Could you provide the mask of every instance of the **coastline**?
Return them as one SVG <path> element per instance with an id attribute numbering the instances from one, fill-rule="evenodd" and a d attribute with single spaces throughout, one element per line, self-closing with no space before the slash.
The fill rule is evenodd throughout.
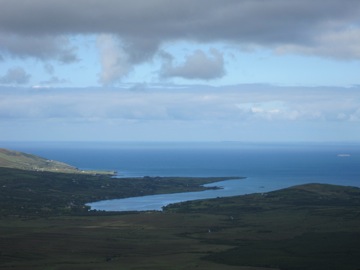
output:
<path id="1" fill-rule="evenodd" d="M 68 172 L 77 174 L 76 178 L 81 177 L 93 179 L 93 190 L 87 194 L 87 190 L 81 194 L 84 204 L 104 200 L 119 199 L 127 197 L 142 197 L 146 195 L 177 193 L 189 191 L 198 191 L 206 189 L 195 185 L 204 185 L 205 181 L 199 181 L 190 186 L 186 179 L 205 178 L 209 179 L 209 176 L 236 175 L 244 175 L 249 176 L 243 182 L 238 195 L 275 190 L 296 185 L 310 183 L 322 183 L 358 186 L 359 173 L 358 166 L 360 154 L 360 148 L 336 145 L 329 148 L 324 146 L 304 145 L 249 145 L 228 143 L 224 144 L 210 144 L 200 145 L 178 144 L 174 145 L 152 144 L 130 145 L 126 144 L 114 145 L 110 144 L 102 145 L 82 144 L 77 147 L 71 144 L 65 147 L 54 145 L 37 146 L 29 145 L 39 156 L 47 157 L 52 160 L 60 160 L 68 164 L 73 164 L 76 171 Z M 106 182 L 94 179 L 97 178 L 106 178 Z M 339 158 L 339 154 L 346 154 L 346 158 Z M 214 190 L 220 190 L 219 187 L 210 187 Z M 86 187 L 89 183 L 81 183 Z M 26 152 L 32 152 L 29 147 Z M 213 177 L 210 182 L 214 181 Z"/>
<path id="2" fill-rule="evenodd" d="M 190 201 L 236 196 L 245 194 L 240 191 L 239 193 L 231 187 L 237 182 L 241 182 L 247 179 L 247 177 L 224 177 L 219 181 L 211 182 L 201 185 L 202 189 L 198 191 L 177 192 L 167 193 L 153 194 L 142 196 L 130 197 L 117 199 L 103 200 L 86 203 L 86 206 L 90 207 L 90 211 L 120 212 L 133 211 L 162 211 L 163 208 L 170 204 L 179 203 Z M 219 180 L 219 178 L 214 178 L 214 180 Z M 193 177 L 188 179 L 194 179 Z"/>
<path id="3" fill-rule="evenodd" d="M 64 173 L 44 171 L 33 171 L 0 167 L 0 203 L 3 207 L 0 210 L 0 216 L 51 216 L 56 215 L 91 214 L 90 208 L 87 203 L 96 201 L 143 196 L 145 195 L 177 193 L 192 191 L 211 190 L 215 191 L 213 187 L 204 187 L 203 185 L 222 180 L 226 180 L 230 177 L 197 178 L 191 177 L 172 177 L 114 178 L 107 174 L 73 173 Z"/>

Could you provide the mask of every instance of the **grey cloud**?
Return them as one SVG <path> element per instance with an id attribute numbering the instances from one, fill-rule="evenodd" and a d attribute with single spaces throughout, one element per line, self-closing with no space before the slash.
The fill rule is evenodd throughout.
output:
<path id="1" fill-rule="evenodd" d="M 356 35 L 360 30 L 360 0 L 305 0 L 301 1 L 277 0 L 229 0 L 225 1 L 215 0 L 189 0 L 177 1 L 155 0 L 61 0 L 20 0 L 14 1 L 0 0 L 0 52 L 5 51 L 18 56 L 32 56 L 44 59 L 52 58 L 66 63 L 76 61 L 75 49 L 70 46 L 63 36 L 75 34 L 111 34 L 119 36 L 123 42 L 122 47 L 128 65 L 134 65 L 150 59 L 158 51 L 161 44 L 183 40 L 199 42 L 225 42 L 241 46 L 264 46 L 281 53 L 300 53 L 339 58 L 359 58 L 359 42 L 349 45 L 348 41 L 357 41 Z M 118 73 L 127 73 L 130 67 L 123 67 L 123 72 L 117 64 Z M 346 35 L 347 30 L 352 33 Z"/>
<path id="2" fill-rule="evenodd" d="M 293 52 L 309 55 L 314 55 L 337 58 L 340 59 L 353 59 L 355 58 L 360 59 L 360 29 L 351 29 L 343 31 L 335 31 L 322 34 L 318 34 L 320 35 L 314 39 L 314 43 L 310 45 L 284 45 L 280 46 L 275 50 L 280 54 L 284 53 Z"/>
<path id="3" fill-rule="evenodd" d="M 52 65 L 49 63 L 45 63 L 44 65 L 44 69 L 48 74 L 53 75 L 54 73 L 54 69 L 53 65 Z"/>
<path id="4" fill-rule="evenodd" d="M 61 1 L 53 0 L 32 0 L 28 1 L 22 0 L 8 1 L 2 0 L 0 16 L 0 27 L 7 31 L 28 34 L 46 34 L 110 32 L 121 34 L 128 37 L 143 37 L 147 39 L 178 38 L 193 37 L 191 38 L 241 40 L 245 38 L 252 40 L 276 42 L 280 40 L 286 41 L 299 40 L 298 35 L 304 37 L 312 30 L 331 23 L 341 23 L 357 19 L 360 3 L 356 0 L 349 0 L 345 2 L 340 0 L 329 0 L 325 3 L 321 0 L 309 0 L 299 1 L 277 0 L 264 1 L 260 0 L 230 0 L 226 1 L 212 0 L 200 0 L 196 1 L 186 0 L 176 3 L 165 0 L 135 0 L 131 1 L 105 0 L 65 0 Z"/>
<path id="5" fill-rule="evenodd" d="M 21 57 L 19 58 L 28 57 L 35 57 L 43 60 L 50 59 L 54 59 L 63 63 L 71 63 L 77 61 L 77 57 L 75 52 L 75 48 L 71 47 L 67 38 L 63 36 L 52 36 L 48 35 L 44 36 L 35 36 L 0 33 L 0 50 L 12 56 Z"/>
<path id="6" fill-rule="evenodd" d="M 219 78 L 225 75 L 224 62 L 224 57 L 219 51 L 215 49 L 211 49 L 209 56 L 200 50 L 196 50 L 193 54 L 189 55 L 183 64 L 175 66 L 173 63 L 173 59 L 170 55 L 166 55 L 166 62 L 163 66 L 162 71 L 162 77 L 180 77 L 188 79 L 201 79 L 208 80 L 212 79 Z"/>
<path id="7" fill-rule="evenodd" d="M 25 84 L 29 82 L 31 76 L 23 69 L 19 67 L 15 67 L 17 68 L 12 68 L 8 70 L 6 74 L 4 76 L 0 76 L 0 83 L 5 84 Z"/>
<path id="8" fill-rule="evenodd" d="M 153 55 L 157 52 L 159 45 L 158 41 L 153 39 L 139 38 L 134 38 L 133 36 L 133 38 L 126 40 L 122 46 L 124 50 L 128 53 L 129 58 L 129 62 L 136 64 L 146 61 L 152 58 Z"/>

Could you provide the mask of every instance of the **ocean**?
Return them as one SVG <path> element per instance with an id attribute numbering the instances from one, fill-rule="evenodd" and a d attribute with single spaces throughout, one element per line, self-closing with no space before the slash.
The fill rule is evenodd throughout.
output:
<path id="1" fill-rule="evenodd" d="M 224 188 L 220 190 L 149 196 L 93 203 L 89 204 L 93 209 L 122 211 L 139 210 L 160 210 L 163 205 L 180 201 L 238 195 L 259 192 L 265 192 L 300 184 L 311 183 L 324 183 L 360 187 L 360 143 L 354 143 L 254 143 L 225 142 L 203 143 L 152 143 L 118 142 L 114 143 L 86 142 L 37 143 L 19 142 L 2 142 L 0 147 L 17 150 L 68 163 L 81 169 L 114 170 L 118 172 L 118 177 L 165 176 L 193 176 L 197 177 L 218 176 L 233 176 L 234 180 L 226 181 L 215 184 Z M 240 176 L 246 177 L 246 180 L 235 180 Z"/>

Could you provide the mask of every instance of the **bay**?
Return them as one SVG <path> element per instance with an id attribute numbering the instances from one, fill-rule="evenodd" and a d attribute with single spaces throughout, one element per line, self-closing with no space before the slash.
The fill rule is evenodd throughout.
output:
<path id="1" fill-rule="evenodd" d="M 221 189 L 213 189 L 197 192 L 189 192 L 169 194 L 149 195 L 148 196 L 134 197 L 122 199 L 106 200 L 86 204 L 92 209 L 106 211 L 145 211 L 154 210 L 161 211 L 162 207 L 170 204 L 193 200 L 207 199 L 221 197 L 227 197 L 259 192 L 260 191 L 265 192 L 285 187 L 291 184 L 277 185 L 274 183 L 271 185 L 264 186 L 265 182 L 260 179 L 235 179 L 233 180 L 229 180 L 203 185 L 206 187 L 218 187 Z"/>
<path id="2" fill-rule="evenodd" d="M 162 206 L 171 203 L 189 200 L 239 195 L 258 192 L 265 192 L 300 184 L 311 183 L 325 183 L 360 187 L 360 144 L 354 143 L 265 143 L 216 142 L 202 143 L 147 143 L 114 142 L 109 143 L 95 142 L 51 142 L 45 143 L 11 142 L 2 142 L 1 147 L 27 152 L 71 164 L 81 169 L 114 170 L 118 172 L 118 177 L 167 176 L 213 177 L 218 176 L 245 176 L 247 179 L 225 181 L 209 185 L 222 186 L 224 189 L 196 192 L 147 196 L 93 203 L 89 204 L 93 209 L 117 211 L 148 210 L 160 210 Z"/>

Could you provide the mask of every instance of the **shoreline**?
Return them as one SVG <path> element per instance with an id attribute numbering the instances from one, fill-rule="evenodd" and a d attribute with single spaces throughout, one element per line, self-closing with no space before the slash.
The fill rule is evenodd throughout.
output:
<path id="1" fill-rule="evenodd" d="M 354 188 L 360 188 L 359 186 L 351 185 L 332 184 L 320 182 L 319 183 L 313 182 L 302 182 L 294 184 L 280 186 L 275 188 L 266 188 L 263 186 L 257 186 L 258 190 L 254 192 L 248 192 L 240 191 L 240 193 L 220 194 L 205 194 L 208 192 L 210 193 L 220 191 L 231 191 L 231 186 L 227 185 L 230 183 L 241 182 L 248 179 L 248 177 L 240 177 L 221 181 L 213 182 L 202 185 L 206 189 L 199 191 L 192 191 L 176 193 L 166 193 L 154 194 L 116 199 L 103 200 L 87 203 L 85 205 L 90 208 L 89 211 L 95 213 L 107 213 L 122 214 L 128 212 L 134 212 L 138 213 L 145 212 L 161 212 L 169 206 L 172 205 L 180 205 L 184 203 L 191 203 L 197 201 L 202 201 L 214 199 L 224 199 L 232 197 L 240 197 L 250 195 L 261 194 L 262 196 L 270 192 L 275 192 L 291 188 L 295 188 L 299 186 L 313 185 L 334 186 Z M 201 195 L 198 197 L 190 197 L 193 195 Z M 187 196 L 182 198 L 177 198 L 177 196 Z"/>
<path id="2" fill-rule="evenodd" d="M 88 203 L 104 200 L 127 198 L 158 194 L 156 195 L 172 194 L 191 191 L 214 190 L 214 186 L 210 188 L 203 185 L 235 178 L 233 177 L 209 177 L 205 178 L 183 177 L 156 177 L 134 178 L 125 178 L 117 179 L 105 174 L 94 174 L 95 171 L 84 173 L 63 173 L 57 172 L 25 170 L 0 167 L 0 202 L 3 207 L 0 212 L 0 216 L 43 216 L 64 215 L 83 214 L 87 215 L 93 213 L 89 209 Z"/>
<path id="3" fill-rule="evenodd" d="M 203 190 L 194 191 L 178 192 L 154 194 L 116 199 L 104 200 L 97 201 L 86 203 L 86 206 L 90 207 L 90 211 L 118 212 L 137 211 L 135 212 L 150 211 L 162 211 L 163 208 L 174 203 L 180 203 L 188 201 L 201 200 L 222 197 L 238 196 L 244 194 L 234 194 L 222 196 L 217 192 L 226 191 L 229 187 L 229 183 L 233 183 L 246 180 L 248 177 L 241 176 L 243 177 L 220 177 L 221 181 L 217 181 L 206 183 L 200 186 Z M 187 177 L 190 179 L 194 179 L 198 177 Z M 212 177 L 208 178 L 204 177 L 204 179 L 211 179 Z M 220 180 L 217 176 L 215 179 Z M 176 198 L 179 196 L 184 198 Z"/>

